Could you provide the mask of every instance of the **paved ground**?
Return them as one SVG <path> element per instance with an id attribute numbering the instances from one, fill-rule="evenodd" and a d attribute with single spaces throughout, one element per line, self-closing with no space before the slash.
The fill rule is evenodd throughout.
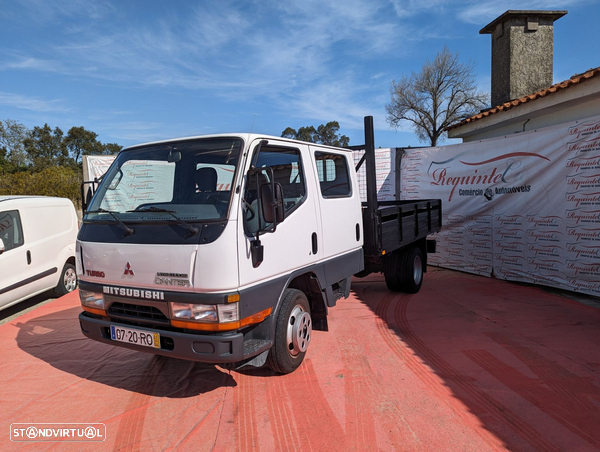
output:
<path id="1" fill-rule="evenodd" d="M 49 291 L 30 298 L 0 311 L 0 325 L 11 321 L 18 317 L 39 307 L 42 305 L 54 300 L 56 296 L 52 291 Z"/>
<path id="2" fill-rule="evenodd" d="M 77 294 L 72 294 L 42 306 L 0 326 L 3 359 L 0 363 L 0 450 L 8 450 L 274 450 L 359 451 L 372 450 L 515 450 L 519 451 L 600 450 L 600 310 L 534 287 L 432 268 L 419 295 L 389 293 L 380 275 L 354 281 L 352 297 L 331 310 L 329 333 L 316 332 L 302 367 L 289 376 L 274 376 L 268 370 L 230 371 L 215 366 L 154 357 L 89 341 L 79 331 Z M 103 444 L 10 443 L 9 424 L 18 422 L 101 422 L 106 424 L 106 440 Z"/>

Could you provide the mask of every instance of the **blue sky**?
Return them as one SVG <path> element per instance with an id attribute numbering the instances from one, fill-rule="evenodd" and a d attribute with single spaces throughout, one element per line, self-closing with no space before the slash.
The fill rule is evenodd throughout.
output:
<path id="1" fill-rule="evenodd" d="M 536 9 L 569 10 L 568 14 L 555 23 L 554 72 L 555 83 L 600 64 L 597 29 L 600 16 L 600 0 L 463 1 L 453 0 L 323 0 L 198 1 L 4 0 L 0 6 L 0 119 L 13 119 L 29 127 L 46 124 L 66 130 L 75 125 L 97 132 L 101 141 L 126 145 L 162 139 L 201 134 L 251 131 L 279 136 L 288 125 L 294 128 L 337 120 L 352 144 L 363 143 L 363 115 L 374 115 L 376 147 L 419 146 L 411 129 L 391 130 L 385 120 L 385 104 L 390 101 L 390 82 L 416 71 L 446 45 L 453 52 L 458 52 L 462 62 L 474 61 L 477 82 L 481 90 L 490 91 L 491 36 L 478 34 L 480 29 L 508 9 Z"/>

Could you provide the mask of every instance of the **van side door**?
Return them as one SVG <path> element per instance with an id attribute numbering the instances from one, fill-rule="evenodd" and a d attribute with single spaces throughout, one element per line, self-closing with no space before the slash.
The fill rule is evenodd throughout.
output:
<path id="1" fill-rule="evenodd" d="M 0 239 L 2 240 L 5 250 L 0 256 L 0 309 L 11 304 L 15 301 L 25 297 L 32 291 L 30 279 L 34 276 L 31 272 L 31 267 L 28 262 L 27 248 L 24 245 L 24 237 L 21 216 L 18 210 L 9 210 L 0 212 Z"/>

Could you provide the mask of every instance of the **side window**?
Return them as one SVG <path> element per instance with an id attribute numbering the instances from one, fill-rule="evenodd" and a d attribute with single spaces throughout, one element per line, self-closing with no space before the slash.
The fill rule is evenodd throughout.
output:
<path id="1" fill-rule="evenodd" d="M 321 193 L 324 198 L 343 197 L 350 197 L 352 193 L 348 170 L 347 160 L 344 155 L 324 152 L 315 152 L 316 165 L 321 189 Z"/>
<path id="2" fill-rule="evenodd" d="M 23 245 L 24 241 L 22 227 L 18 211 L 15 210 L 11 211 L 0 212 L 0 238 L 4 242 L 5 252 Z"/>
<path id="3" fill-rule="evenodd" d="M 281 184 L 283 193 L 286 218 L 305 199 L 306 189 L 300 152 L 296 149 L 284 148 L 262 147 L 256 166 L 259 170 L 255 175 L 250 177 L 246 186 L 244 197 L 245 203 L 247 232 L 254 233 L 267 225 L 263 218 L 259 218 L 259 211 L 257 186 L 271 182 L 271 173 L 275 183 Z"/>

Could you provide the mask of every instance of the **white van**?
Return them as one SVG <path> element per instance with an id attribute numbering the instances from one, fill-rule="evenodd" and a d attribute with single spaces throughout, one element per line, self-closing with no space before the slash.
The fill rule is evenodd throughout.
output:
<path id="1" fill-rule="evenodd" d="M 30 196 L 0 196 L 0 310 L 53 288 L 56 295 L 60 296 L 73 291 L 77 285 L 75 266 L 75 246 L 78 229 L 78 220 L 73 204 L 69 199 L 52 197 Z"/>

